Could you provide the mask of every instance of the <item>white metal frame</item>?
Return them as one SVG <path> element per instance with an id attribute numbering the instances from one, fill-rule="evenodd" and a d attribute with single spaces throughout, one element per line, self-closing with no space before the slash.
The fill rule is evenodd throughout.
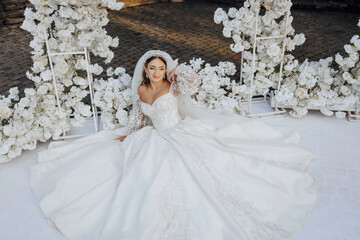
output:
<path id="1" fill-rule="evenodd" d="M 285 41 L 287 34 L 287 25 L 290 14 L 290 10 L 288 10 L 285 17 L 286 19 L 284 33 L 285 34 L 277 36 L 259 37 L 257 36 L 258 24 L 259 12 L 256 13 L 255 20 L 255 26 L 253 38 L 253 44 L 252 63 L 251 70 L 250 89 L 252 89 L 253 85 L 255 69 L 255 59 L 257 43 L 258 40 L 264 40 L 282 38 L 283 40 L 280 66 L 279 79 L 277 88 L 273 94 L 273 92 L 263 95 L 255 95 L 255 97 L 251 91 L 248 101 L 243 101 L 239 104 L 248 103 L 248 107 L 247 116 L 253 118 L 266 118 L 281 117 L 286 115 L 286 110 L 283 108 L 279 108 L 275 100 L 275 107 L 271 106 L 270 101 L 271 103 L 271 97 L 275 99 L 274 95 L 279 91 L 281 84 L 282 78 L 282 74 L 284 62 L 285 46 Z M 252 111 L 252 103 L 264 103 L 269 106 L 272 111 L 263 113 L 253 114 Z M 241 59 L 240 82 L 242 82 L 243 53 Z"/>
<path id="2" fill-rule="evenodd" d="M 56 80 L 55 72 L 53 66 L 52 60 L 52 56 L 65 55 L 79 55 L 83 54 L 85 58 L 86 66 L 87 77 L 88 81 L 90 96 L 92 111 L 92 115 L 94 123 L 95 132 L 98 132 L 99 129 L 98 124 L 99 123 L 98 114 L 96 106 L 94 102 L 93 76 L 89 69 L 90 62 L 90 58 L 89 53 L 86 47 L 84 47 L 83 51 L 66 52 L 54 53 L 50 51 L 49 43 L 48 42 L 47 31 L 45 27 L 44 28 L 44 36 L 49 62 L 51 70 L 54 88 L 55 89 L 56 99 L 58 107 L 59 113 L 61 113 L 61 107 L 59 95 L 57 87 Z M 90 134 L 86 134 L 72 135 L 66 136 L 66 133 L 63 129 L 63 133 L 62 136 L 58 139 L 67 139 L 80 137 L 85 136 Z M 50 34 L 52 37 L 52 33 L 50 29 Z M 74 114 L 70 114 L 71 117 Z"/>
<path id="3" fill-rule="evenodd" d="M 358 103 L 357 105 L 356 103 L 355 110 L 351 110 L 347 111 L 347 117 L 348 121 L 355 122 L 360 122 L 360 111 Z"/>

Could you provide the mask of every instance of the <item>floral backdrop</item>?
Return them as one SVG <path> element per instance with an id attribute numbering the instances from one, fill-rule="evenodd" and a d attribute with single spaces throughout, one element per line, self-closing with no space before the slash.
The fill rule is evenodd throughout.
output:
<path id="1" fill-rule="evenodd" d="M 327 116 L 335 113 L 338 117 L 344 117 L 344 111 L 359 105 L 360 85 L 360 65 L 359 60 L 360 40 L 358 35 L 354 36 L 345 47 L 346 55 L 337 54 L 335 58 L 331 57 L 314 62 L 305 61 L 301 63 L 288 53 L 282 56 L 282 39 L 263 40 L 258 42 L 255 54 L 253 52 L 255 17 L 259 14 L 257 36 L 277 36 L 283 34 L 286 25 L 285 51 L 290 52 L 305 42 L 305 35 L 296 33 L 291 24 L 293 19 L 291 15 L 286 23 L 285 16 L 292 6 L 291 0 L 247 0 L 241 9 L 230 8 L 227 12 L 220 8 L 214 13 L 214 22 L 223 24 L 223 35 L 228 38 L 232 38 L 234 43 L 229 46 L 234 52 L 243 54 L 244 62 L 242 67 L 243 83 L 231 79 L 237 70 L 232 62 L 220 62 L 214 67 L 199 58 L 182 64 L 189 66 L 203 79 L 199 91 L 192 96 L 193 100 L 210 108 L 226 111 L 235 111 L 244 115 L 239 102 L 250 94 L 265 94 L 276 88 L 279 80 L 280 64 L 284 58 L 284 67 L 280 90 L 275 97 L 278 104 L 292 109 L 289 114 L 296 117 L 305 115 L 308 109 L 318 109 Z M 91 106 L 83 100 L 89 96 L 89 86 L 86 71 L 87 64 L 93 76 L 100 75 L 104 70 L 97 64 L 91 64 L 81 55 L 56 55 L 51 57 L 56 77 L 56 84 L 53 80 L 45 40 L 48 39 L 49 51 L 56 53 L 76 51 L 81 51 L 86 47 L 90 54 L 103 58 L 106 63 L 110 63 L 114 55 L 110 47 L 117 47 L 119 39 L 108 36 L 104 28 L 109 21 L 106 8 L 120 10 L 124 5 L 113 0 L 30 0 L 34 7 L 25 9 L 25 18 L 22 28 L 34 35 L 31 42 L 33 66 L 26 76 L 34 82 L 35 87 L 24 89 L 25 96 L 20 99 L 17 88 L 10 89 L 8 97 L 0 95 L 0 162 L 7 162 L 21 154 L 22 150 L 35 149 L 38 141 L 46 141 L 51 138 L 58 139 L 62 133 L 70 130 L 71 126 L 82 126 L 86 118 L 92 116 Z M 107 79 L 94 79 L 94 103 L 101 111 L 101 117 L 105 130 L 127 125 L 128 114 L 131 109 L 131 78 L 122 67 L 106 69 Z M 255 57 L 254 85 L 250 89 L 251 63 Z M 60 100 L 60 106 L 55 96 L 55 87 L 57 88 Z"/>

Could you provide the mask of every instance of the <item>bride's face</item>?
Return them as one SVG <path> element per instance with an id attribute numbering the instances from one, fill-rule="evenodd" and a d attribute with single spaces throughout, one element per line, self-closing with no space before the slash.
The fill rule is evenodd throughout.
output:
<path id="1" fill-rule="evenodd" d="M 148 65 L 144 67 L 144 69 L 150 80 L 150 81 L 155 82 L 161 81 L 163 80 L 166 73 L 166 66 L 164 62 L 157 58 L 156 58 L 151 61 L 150 61 Z"/>

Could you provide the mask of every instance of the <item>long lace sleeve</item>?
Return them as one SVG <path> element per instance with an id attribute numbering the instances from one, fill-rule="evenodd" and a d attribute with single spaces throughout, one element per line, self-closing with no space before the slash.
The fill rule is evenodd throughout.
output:
<path id="1" fill-rule="evenodd" d="M 198 86 L 200 85 L 201 81 L 198 75 L 190 67 L 182 65 L 181 65 L 176 68 L 175 73 L 177 77 L 176 81 L 172 83 L 172 90 L 181 94 L 187 95 L 191 95 L 195 94 L 198 90 Z"/>
<path id="2" fill-rule="evenodd" d="M 133 107 L 129 115 L 129 119 L 127 132 L 126 136 L 139 129 L 146 125 L 146 118 L 144 114 L 141 110 L 141 104 L 139 95 L 136 95 L 133 103 Z"/>

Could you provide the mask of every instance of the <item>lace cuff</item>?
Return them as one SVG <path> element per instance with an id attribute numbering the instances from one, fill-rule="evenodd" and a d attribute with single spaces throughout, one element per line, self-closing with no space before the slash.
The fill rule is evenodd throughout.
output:
<path id="1" fill-rule="evenodd" d="M 198 75 L 193 70 L 193 69 L 187 66 L 181 65 L 176 68 L 175 73 L 177 76 L 177 80 L 172 83 L 172 91 L 176 91 L 180 93 L 181 94 L 187 95 L 191 95 L 195 94 L 198 90 L 198 86 L 200 85 L 201 81 Z"/>
<path id="2" fill-rule="evenodd" d="M 145 116 L 141 110 L 141 104 L 139 95 L 136 95 L 133 103 L 133 107 L 129 115 L 129 119 L 127 132 L 126 136 L 127 136 L 133 132 L 145 126 L 146 122 L 146 120 Z"/>

